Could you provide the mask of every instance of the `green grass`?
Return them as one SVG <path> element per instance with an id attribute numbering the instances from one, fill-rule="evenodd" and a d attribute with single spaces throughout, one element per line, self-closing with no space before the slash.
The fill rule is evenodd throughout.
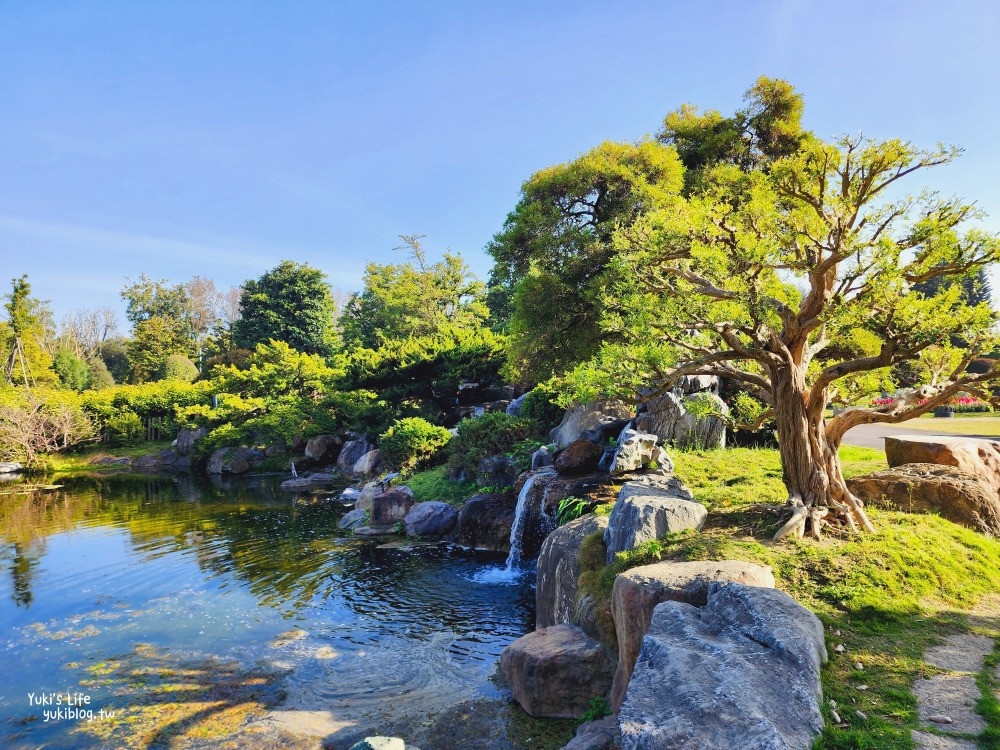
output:
<path id="1" fill-rule="evenodd" d="M 480 489 L 474 481 L 457 482 L 447 479 L 447 467 L 443 465 L 422 471 L 404 479 L 401 483 L 409 487 L 413 491 L 416 502 L 422 502 L 434 500 L 440 500 L 459 507 Z"/>
<path id="2" fill-rule="evenodd" d="M 992 437 L 1000 436 L 1000 418 L 992 413 L 976 413 L 970 414 L 956 415 L 952 418 L 943 418 L 917 419 L 902 423 L 903 426 L 908 426 L 921 431 L 934 432 L 949 434 L 963 434 L 982 435 Z"/>
<path id="3" fill-rule="evenodd" d="M 614 577 L 629 568 L 662 560 L 737 559 L 772 566 L 779 587 L 818 615 L 826 627 L 830 659 L 823 671 L 824 697 L 836 699 L 847 727 L 834 727 L 825 704 L 827 726 L 816 747 L 832 749 L 910 750 L 910 729 L 917 726 L 916 703 L 909 688 L 926 667 L 922 663 L 923 650 L 949 633 L 966 628 L 966 614 L 984 594 L 1000 590 L 1000 543 L 935 516 L 870 510 L 876 533 L 850 538 L 772 542 L 779 521 L 772 513 L 751 509 L 754 504 L 785 500 L 777 451 L 756 449 L 675 453 L 676 473 L 711 511 L 704 531 L 675 534 L 620 555 L 607 567 L 599 555 L 581 556 L 583 589 L 607 609 Z M 841 454 L 846 475 L 885 468 L 884 454 L 871 449 L 845 448 Z M 846 646 L 843 655 L 833 651 L 837 643 Z M 869 716 L 867 722 L 856 717 L 855 709 Z"/>
<path id="4" fill-rule="evenodd" d="M 97 446 L 59 453 L 54 453 L 47 455 L 45 465 L 39 468 L 46 473 L 63 474 L 84 472 L 121 471 L 121 466 L 93 464 L 94 461 L 103 458 L 135 458 L 169 448 L 172 441 L 168 440 L 144 442 L 136 446 L 120 447 L 111 448 L 106 446 Z"/>

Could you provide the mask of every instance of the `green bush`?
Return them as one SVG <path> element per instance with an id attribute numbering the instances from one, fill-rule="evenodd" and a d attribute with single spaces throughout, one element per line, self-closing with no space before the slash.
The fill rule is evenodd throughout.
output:
<path id="1" fill-rule="evenodd" d="M 404 470 L 408 470 L 430 463 L 439 456 L 453 437 L 446 428 L 434 425 L 418 416 L 397 420 L 381 437 L 381 456 L 383 460 Z"/>
<path id="2" fill-rule="evenodd" d="M 525 396 L 521 408 L 521 416 L 532 421 L 542 430 L 546 430 L 558 424 L 563 416 L 564 410 L 551 400 L 551 396 L 544 388 L 536 387 Z"/>
<path id="3" fill-rule="evenodd" d="M 449 466 L 452 470 L 463 469 L 473 473 L 482 459 L 490 456 L 507 454 L 519 443 L 534 435 L 538 431 L 535 423 L 523 417 L 514 417 L 501 412 L 491 412 L 478 417 L 462 420 L 458 425 L 458 435 L 450 444 Z"/>
<path id="4" fill-rule="evenodd" d="M 109 445 L 116 447 L 124 447 L 137 445 L 145 439 L 146 434 L 143 422 L 139 415 L 132 411 L 123 409 L 112 414 L 104 423 L 104 434 Z"/>
<path id="5" fill-rule="evenodd" d="M 97 359 L 89 364 L 89 373 L 90 377 L 89 386 L 91 390 L 103 390 L 115 386 L 115 381 L 110 371 L 102 359 Z"/>
<path id="6" fill-rule="evenodd" d="M 165 360 L 158 373 L 159 380 L 178 381 L 186 383 L 191 383 L 198 377 L 199 373 L 196 365 L 186 356 L 182 354 L 172 354 Z"/>

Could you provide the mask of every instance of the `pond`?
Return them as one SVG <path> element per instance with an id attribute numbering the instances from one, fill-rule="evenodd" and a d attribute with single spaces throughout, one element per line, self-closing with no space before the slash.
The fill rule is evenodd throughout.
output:
<path id="1" fill-rule="evenodd" d="M 303 503 L 278 490 L 279 477 L 258 477 L 214 483 L 186 476 L 104 476 L 61 481 L 61 486 L 27 493 L 17 483 L 0 485 L 0 745 L 16 748 L 159 747 L 347 747 L 364 734 L 397 732 L 425 750 L 469 747 L 470 730 L 483 739 L 476 747 L 531 748 L 551 746 L 545 735 L 565 736 L 563 723 L 533 722 L 512 706 L 497 678 L 497 660 L 504 646 L 533 627 L 533 574 L 512 582 L 483 583 L 499 560 L 449 544 L 413 545 L 401 540 L 363 541 L 344 536 L 335 526 L 341 512 L 330 503 Z"/>

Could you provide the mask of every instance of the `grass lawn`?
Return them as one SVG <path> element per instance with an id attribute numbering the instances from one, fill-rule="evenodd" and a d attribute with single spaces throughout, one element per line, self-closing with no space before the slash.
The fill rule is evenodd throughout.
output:
<path id="1" fill-rule="evenodd" d="M 581 555 L 585 570 L 580 583 L 606 607 L 614 577 L 625 569 L 665 559 L 740 559 L 772 566 L 779 586 L 818 615 L 826 626 L 830 660 L 823 672 L 824 698 L 836 700 L 845 724 L 833 727 L 828 705 L 823 705 L 828 725 L 816 747 L 835 749 L 908 750 L 913 747 L 910 730 L 917 726 L 916 703 L 910 689 L 915 680 L 929 671 L 920 658 L 927 647 L 950 633 L 972 628 L 999 637 L 1000 623 L 996 618 L 970 617 L 970 611 L 986 596 L 1000 591 L 1000 543 L 935 516 L 869 510 L 878 532 L 852 538 L 771 542 L 779 521 L 774 515 L 750 509 L 756 503 L 782 501 L 786 498 L 777 451 L 760 449 L 731 449 L 674 454 L 677 475 L 711 511 L 704 531 L 675 534 L 623 554 L 612 565 L 602 567 L 603 556 Z M 841 449 L 845 475 L 860 474 L 887 466 L 882 451 L 852 447 Z M 981 748 L 1000 750 L 1000 710 L 984 696 L 981 708 L 991 727 L 978 741 Z M 989 680 L 984 673 L 980 681 L 987 693 Z M 833 648 L 840 643 L 847 649 L 839 655 Z"/>
<path id="2" fill-rule="evenodd" d="M 937 432 L 945 434 L 970 434 L 996 437 L 1000 436 L 1000 417 L 993 413 L 976 413 L 964 415 L 957 415 L 952 418 L 923 417 L 902 423 L 902 425 L 923 431 Z"/>
<path id="3" fill-rule="evenodd" d="M 93 464 L 98 460 L 104 458 L 135 458 L 170 447 L 172 441 L 168 440 L 144 442 L 136 446 L 110 448 L 106 446 L 97 446 L 59 453 L 53 453 L 46 456 L 46 464 L 41 468 L 47 473 L 55 474 L 81 472 L 121 471 L 121 466 Z"/>

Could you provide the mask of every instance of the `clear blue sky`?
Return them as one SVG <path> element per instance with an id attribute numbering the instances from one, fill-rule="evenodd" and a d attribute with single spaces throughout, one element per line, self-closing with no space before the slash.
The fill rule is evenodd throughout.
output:
<path id="1" fill-rule="evenodd" d="M 429 250 L 460 250 L 482 276 L 490 266 L 482 249 L 516 201 L 519 186 L 535 169 L 570 159 L 605 139 L 635 139 L 656 131 L 665 113 L 685 101 L 731 113 L 759 74 L 789 79 L 806 97 L 805 125 L 825 137 L 859 131 L 878 137 L 898 136 L 929 146 L 944 140 L 967 149 L 959 163 L 928 173 L 927 185 L 976 198 L 1000 228 L 1000 43 L 1000 2 L 581 2 L 409 2 L 93 1 L 5 0 L 0 5 L 0 281 L 27 272 L 38 296 L 51 300 L 57 315 L 76 307 L 118 306 L 123 277 L 143 273 L 180 281 L 199 273 L 226 287 L 259 275 L 283 258 L 311 262 L 344 289 L 358 288 L 366 261 L 391 261 L 399 233 L 424 233 Z"/>

